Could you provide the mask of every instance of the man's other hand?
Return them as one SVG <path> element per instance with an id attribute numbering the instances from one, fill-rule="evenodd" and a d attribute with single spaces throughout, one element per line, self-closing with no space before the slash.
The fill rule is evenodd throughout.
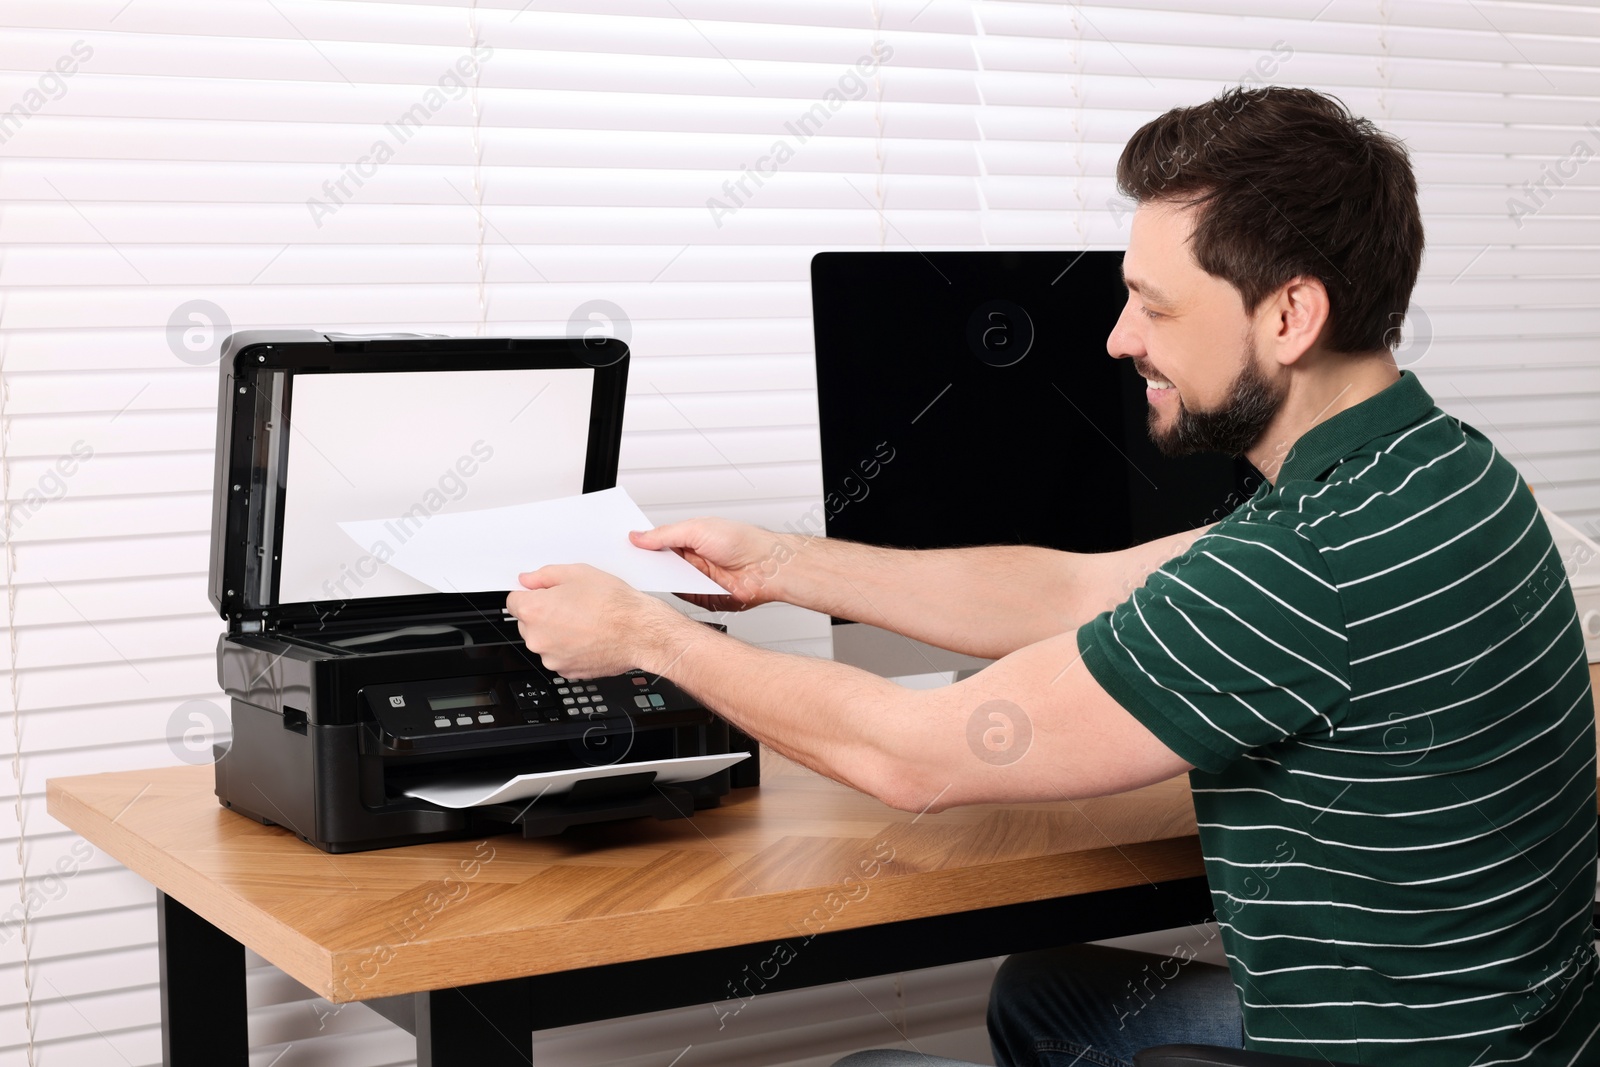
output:
<path id="1" fill-rule="evenodd" d="M 528 648 L 539 655 L 547 668 L 574 679 L 616 675 L 644 663 L 649 650 L 669 646 L 681 629 L 695 624 L 661 600 L 638 591 L 612 575 L 585 564 L 547 566 L 518 576 L 524 590 L 508 593 L 506 608 L 518 622 L 518 629 Z"/>
<path id="2" fill-rule="evenodd" d="M 630 534 L 633 545 L 650 550 L 671 548 L 727 591 L 728 595 L 680 594 L 684 599 L 704 609 L 716 611 L 736 611 L 783 599 L 779 584 L 780 573 L 800 549 L 791 536 L 720 518 L 696 518 Z"/>

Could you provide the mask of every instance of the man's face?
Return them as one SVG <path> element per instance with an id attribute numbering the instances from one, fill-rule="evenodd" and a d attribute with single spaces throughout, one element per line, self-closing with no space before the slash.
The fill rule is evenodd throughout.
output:
<path id="1" fill-rule="evenodd" d="M 1147 202 L 1135 212 L 1123 268 L 1129 298 L 1106 344 L 1112 357 L 1131 358 L 1146 381 L 1150 437 L 1165 455 L 1214 451 L 1238 455 L 1257 442 L 1287 395 L 1287 381 L 1271 377 L 1256 348 L 1253 321 L 1234 286 L 1205 272 L 1196 263 L 1188 245 L 1194 210 Z"/>

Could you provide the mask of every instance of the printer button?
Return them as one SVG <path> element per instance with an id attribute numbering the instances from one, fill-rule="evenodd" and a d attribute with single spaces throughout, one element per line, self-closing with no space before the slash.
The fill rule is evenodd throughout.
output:
<path id="1" fill-rule="evenodd" d="M 641 676 L 636 676 L 631 679 L 636 686 L 644 686 L 648 684 L 647 679 Z"/>
<path id="2" fill-rule="evenodd" d="M 574 705 L 576 702 L 576 698 L 570 696 L 562 698 L 562 703 L 565 705 Z"/>
<path id="3" fill-rule="evenodd" d="M 434 724 L 436 728 L 442 728 L 450 726 L 450 720 L 445 717 L 436 717 L 434 720 Z"/>
<path id="4" fill-rule="evenodd" d="M 477 721 L 483 724 L 492 723 L 496 720 L 492 714 L 484 713 L 477 716 Z"/>
<path id="5" fill-rule="evenodd" d="M 586 688 L 587 692 L 591 693 L 595 693 L 599 692 L 599 687 L 596 685 L 588 685 Z"/>
<path id="6" fill-rule="evenodd" d="M 566 695 L 571 692 L 570 688 L 562 687 L 557 690 L 558 694 L 562 695 Z"/>
<path id="7" fill-rule="evenodd" d="M 606 714 L 609 710 L 607 705 L 602 704 L 595 706 L 594 710 L 602 714 Z"/>
<path id="8" fill-rule="evenodd" d="M 470 716 L 458 716 L 455 721 L 457 725 L 470 725 L 473 721 Z"/>
<path id="9" fill-rule="evenodd" d="M 651 694 L 649 698 L 649 702 L 653 707 L 658 708 L 664 707 L 664 698 L 658 694 Z"/>
<path id="10" fill-rule="evenodd" d="M 638 695 L 634 697 L 635 704 L 640 708 L 650 708 L 650 701 L 648 697 L 644 695 Z"/>
<path id="11" fill-rule="evenodd" d="M 576 697 L 577 704 L 587 704 L 591 701 L 589 696 L 585 695 Z"/>

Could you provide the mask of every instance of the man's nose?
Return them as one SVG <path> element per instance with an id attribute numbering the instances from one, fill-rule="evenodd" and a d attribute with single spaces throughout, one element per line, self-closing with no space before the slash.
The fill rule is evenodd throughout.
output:
<path id="1" fill-rule="evenodd" d="M 1108 354 L 1114 358 L 1140 357 L 1146 354 L 1142 341 L 1131 320 L 1131 300 L 1124 307 L 1115 326 L 1108 337 L 1106 344 Z"/>

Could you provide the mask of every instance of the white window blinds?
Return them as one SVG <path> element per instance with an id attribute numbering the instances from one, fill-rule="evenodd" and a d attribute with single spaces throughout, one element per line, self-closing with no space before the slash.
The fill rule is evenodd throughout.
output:
<path id="1" fill-rule="evenodd" d="M 551 334 L 592 328 L 625 336 L 634 350 L 621 480 L 658 520 L 711 511 L 780 528 L 820 499 L 807 272 L 814 251 L 840 248 L 1121 247 L 1129 220 L 1111 179 L 1123 140 L 1151 116 L 1245 80 L 1331 90 L 1410 144 L 1422 185 L 1429 249 L 1402 356 L 1447 409 L 1485 430 L 1537 486 L 1542 502 L 1593 533 L 1600 522 L 1600 267 L 1600 10 L 1594 4 L 1361 0 L 1174 0 L 1146 6 L 908 0 L 551 0 L 439 3 L 369 0 L 13 0 L 0 9 L 0 456 L 6 507 L 7 756 L 0 826 L 0 1065 L 152 1064 L 159 1058 L 151 890 L 45 816 L 45 778 L 201 758 L 218 707 L 212 643 L 220 626 L 205 597 L 218 336 L 238 328 Z M 294 1063 L 330 1039 L 349 1063 L 403 1060 L 405 1043 L 374 1041 L 350 1010 L 329 1021 L 264 971 L 252 980 L 261 1062 Z M 743 621 L 757 638 L 815 649 L 817 621 L 781 610 Z"/>

